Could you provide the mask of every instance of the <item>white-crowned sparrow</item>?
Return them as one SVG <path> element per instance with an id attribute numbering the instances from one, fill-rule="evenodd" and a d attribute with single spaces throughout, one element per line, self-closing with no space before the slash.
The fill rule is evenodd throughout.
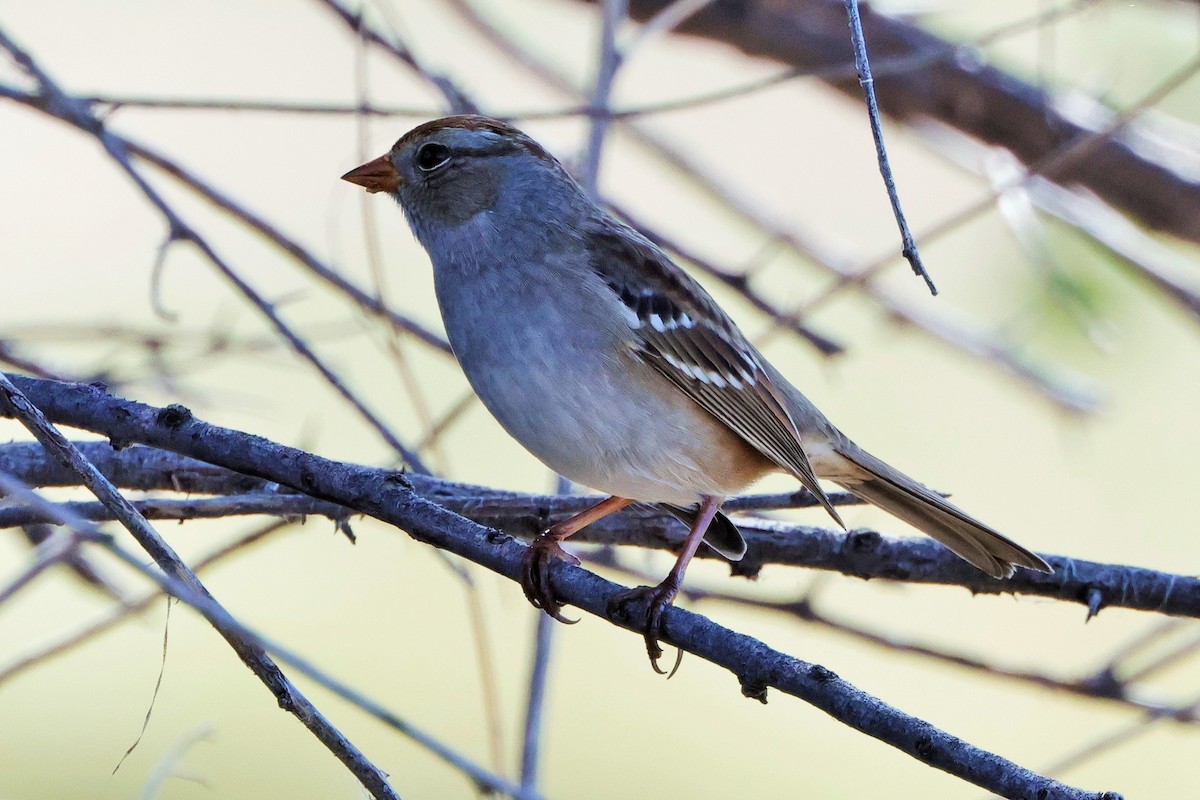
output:
<path id="1" fill-rule="evenodd" d="M 480 116 L 453 116 L 423 124 L 401 137 L 390 152 L 347 173 L 343 179 L 396 199 L 433 264 L 437 297 L 451 346 L 475 392 L 508 432 L 550 468 L 578 483 L 612 495 L 588 511 L 549 529 L 529 548 L 522 583 L 531 602 L 562 620 L 548 577 L 549 559 L 569 558 L 557 543 L 586 525 L 635 501 L 667 504 L 692 525 L 682 553 L 667 578 L 651 591 L 645 631 L 652 662 L 657 658 L 662 615 L 680 587 L 687 564 L 703 538 L 729 559 L 740 559 L 746 548 L 741 536 L 719 511 L 722 501 L 771 471 L 790 472 L 842 523 L 817 481 L 826 478 L 920 529 L 990 575 L 1007 578 L 1017 565 L 1049 573 L 1046 562 L 855 445 L 765 360 L 712 298 L 656 245 L 600 208 L 543 147 L 510 125 Z"/>

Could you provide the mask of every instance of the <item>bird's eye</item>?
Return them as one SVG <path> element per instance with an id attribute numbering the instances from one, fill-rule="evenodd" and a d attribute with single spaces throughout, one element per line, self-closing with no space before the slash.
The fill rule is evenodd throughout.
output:
<path id="1" fill-rule="evenodd" d="M 428 172 L 435 170 L 445 165 L 450 159 L 450 150 L 446 146 L 433 142 L 421 145 L 416 156 L 416 164 L 421 171 Z"/>

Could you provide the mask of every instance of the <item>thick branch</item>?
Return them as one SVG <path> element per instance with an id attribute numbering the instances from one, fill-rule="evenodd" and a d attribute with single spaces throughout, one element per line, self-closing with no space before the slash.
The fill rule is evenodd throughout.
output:
<path id="1" fill-rule="evenodd" d="M 752 517 L 737 520 L 749 546 L 744 560 L 730 566 L 736 575 L 755 576 L 765 565 L 789 565 L 834 571 L 855 577 L 964 587 L 976 594 L 1017 594 L 1052 598 L 1086 605 L 1092 614 L 1108 606 L 1200 618 L 1200 578 L 1043 554 L 1056 571 L 1052 576 L 1020 569 L 1010 580 L 993 580 L 929 538 L 889 538 L 867 528 L 846 532 Z M 360 510 L 262 490 L 267 482 L 157 449 L 127 446 L 118 452 L 104 442 L 82 442 L 77 445 L 104 474 L 122 488 L 172 490 L 227 494 L 259 492 L 238 497 L 233 505 L 187 501 L 148 501 L 137 506 L 151 516 L 172 519 L 252 513 L 283 515 L 317 514 L 337 520 Z M 526 539 L 590 506 L 596 498 L 576 495 L 531 495 L 454 482 L 423 475 L 404 476 L 417 494 L 471 520 Z M 96 391 L 92 403 L 73 403 L 69 398 L 87 387 L 24 378 L 15 380 L 61 422 L 113 436 L 120 442 L 143 441 L 198 456 L 198 451 L 181 436 L 166 436 L 137 424 L 135 415 L 148 407 Z M 673 517 L 656 508 L 640 505 L 596 522 L 575 536 L 574 541 L 637 546 L 677 551 L 685 531 Z M 0 447 L 0 470 L 37 486 L 78 485 L 70 474 L 50 464 L 34 444 L 12 443 Z M 813 506 L 812 496 L 802 492 L 732 498 L 724 507 L 733 513 Z M 0 512 L 0 527 L 42 519 L 21 508 Z M 343 464 L 338 466 L 370 478 L 395 474 L 372 467 Z M 241 448 L 250 435 L 228 430 L 229 448 Z M 836 505 L 859 502 L 847 493 L 832 493 Z M 104 519 L 100 509 L 77 508 L 87 518 Z M 700 550 L 699 557 L 717 558 L 713 551 Z"/>
<path id="2" fill-rule="evenodd" d="M 12 379 L 50 417 L 75 426 L 105 428 L 126 441 L 136 439 L 281 484 L 348 507 L 400 527 L 416 539 L 454 553 L 516 581 L 525 547 L 505 534 L 479 526 L 418 496 L 399 473 L 363 469 L 331 461 L 263 439 L 206 424 L 178 405 L 162 409 L 125 401 L 119 403 L 123 413 L 114 414 L 113 400 L 97 386 L 58 384 L 34 379 Z M 666 611 L 664 640 L 734 672 L 747 696 L 763 701 L 770 686 L 814 704 L 843 723 L 894 746 L 917 759 L 1005 797 L 1039 797 L 1048 800 L 1116 800 L 1116 794 L 1086 792 L 1036 774 L 906 714 L 847 683 L 828 670 L 772 650 L 762 642 L 724 628 L 699 615 L 674 607 Z M 623 588 L 574 565 L 556 561 L 551 570 L 555 593 L 568 603 L 634 631 L 645 610 L 634 602 L 627 607 L 629 617 L 609 617 L 609 607 L 623 592 Z"/>

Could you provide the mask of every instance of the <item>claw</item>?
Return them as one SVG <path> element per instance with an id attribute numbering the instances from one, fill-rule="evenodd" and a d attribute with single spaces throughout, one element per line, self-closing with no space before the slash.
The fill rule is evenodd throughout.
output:
<path id="1" fill-rule="evenodd" d="M 657 661 L 664 655 L 659 640 L 664 634 L 663 620 L 666 609 L 671 606 L 673 600 L 679 589 L 668 581 L 654 587 L 637 587 L 614 598 L 609 605 L 609 617 L 629 622 L 629 616 L 625 607 L 629 604 L 641 601 L 647 601 L 646 615 L 641 628 L 648 657 L 655 672 L 670 679 L 677 671 L 681 662 L 683 651 L 677 649 L 677 655 L 673 666 L 669 671 L 661 669 Z"/>
<path id="2" fill-rule="evenodd" d="M 562 549 L 557 538 L 546 531 L 540 535 L 532 542 L 522 558 L 520 583 L 526 597 L 532 605 L 543 610 L 555 620 L 567 624 L 574 624 L 580 620 L 567 618 L 560 613 L 564 605 L 554 595 L 550 579 L 550 566 L 553 561 L 559 560 L 578 565 L 580 560 Z"/>

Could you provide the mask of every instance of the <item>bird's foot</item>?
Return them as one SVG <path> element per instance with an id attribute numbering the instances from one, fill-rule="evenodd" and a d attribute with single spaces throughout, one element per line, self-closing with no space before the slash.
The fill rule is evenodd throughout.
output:
<path id="1" fill-rule="evenodd" d="M 552 618 L 562 623 L 573 624 L 579 621 L 564 617 L 560 612 L 564 605 L 554 595 L 550 579 L 550 566 L 552 562 L 561 560 L 576 565 L 580 563 L 579 559 L 562 549 L 559 539 L 549 532 L 544 532 L 532 541 L 522 559 L 520 581 L 524 594 L 532 605 L 543 610 Z"/>
<path id="2" fill-rule="evenodd" d="M 669 680 L 678 670 L 682 657 L 683 650 L 678 650 L 674 666 L 669 670 L 660 669 L 658 662 L 664 653 L 659 641 L 665 632 L 663 625 L 665 612 L 670 606 L 680 587 L 668 580 L 654 587 L 641 586 L 620 594 L 609 603 L 608 612 L 610 618 L 620 621 L 629 621 L 630 617 L 626 607 L 632 603 L 647 602 L 646 611 L 642 630 L 648 656 L 653 669 L 659 674 L 666 675 Z"/>

